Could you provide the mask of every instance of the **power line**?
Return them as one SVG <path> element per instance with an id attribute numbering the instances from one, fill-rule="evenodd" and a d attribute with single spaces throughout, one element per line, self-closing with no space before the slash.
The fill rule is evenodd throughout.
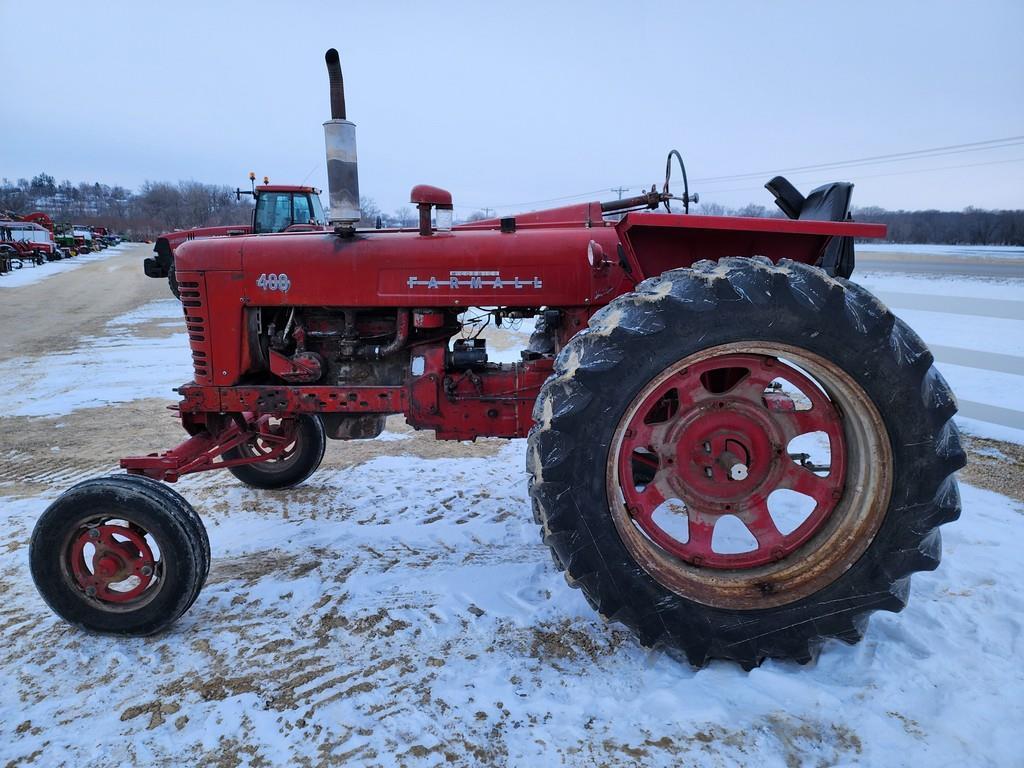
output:
<path id="1" fill-rule="evenodd" d="M 804 173 L 864 165 L 872 165 L 945 156 L 963 153 L 1012 147 L 1024 144 L 1024 134 L 996 139 L 958 144 L 823 163 L 739 174 L 690 179 L 691 185 L 697 183 L 706 184 L 762 178 L 766 179 L 782 173 Z M 605 192 L 620 192 L 620 187 L 593 190 L 559 197 L 490 206 L 489 209 L 522 208 L 550 203 L 569 201 Z M 982 163 L 863 176 L 852 178 L 873 178 L 877 176 L 898 175 L 956 168 L 977 167 L 1018 161 L 1008 160 Z M 714 194 L 735 191 L 742 191 L 762 188 L 759 186 L 713 190 Z M 480 209 L 485 207 L 462 204 L 454 207 Z M 625 188 L 643 187 L 643 184 L 632 184 Z"/>
<path id="2" fill-rule="evenodd" d="M 566 201 L 578 198 L 610 191 L 615 191 L 608 188 L 600 188 L 602 189 L 593 190 L 576 194 L 559 197 L 540 200 L 493 205 L 489 206 L 489 209 L 497 209 L 535 205 L 546 203 Z M 464 204 L 456 207 L 471 207 L 480 210 L 485 208 L 485 206 Z"/>
<path id="3" fill-rule="evenodd" d="M 304 185 L 307 179 L 324 164 L 319 163 L 313 167 L 306 175 L 299 184 L 300 186 Z"/>
<path id="4" fill-rule="evenodd" d="M 895 153 L 833 162 L 722 176 L 696 178 L 691 181 L 698 183 L 715 183 L 725 181 L 736 181 L 751 178 L 763 178 L 783 173 L 791 173 L 830 169 L 861 165 L 881 164 L 970 152 L 998 149 L 1024 144 L 1024 135 L 998 139 Z"/>
<path id="5" fill-rule="evenodd" d="M 946 170 L 980 167 L 1012 163 L 1024 162 L 1024 158 L 1013 158 L 1008 159 L 976 163 L 899 171 L 876 174 L 859 175 L 850 177 L 854 180 L 918 174 Z M 763 185 L 714 190 L 712 194 L 722 194 L 730 192 L 759 190 L 763 189 Z"/>

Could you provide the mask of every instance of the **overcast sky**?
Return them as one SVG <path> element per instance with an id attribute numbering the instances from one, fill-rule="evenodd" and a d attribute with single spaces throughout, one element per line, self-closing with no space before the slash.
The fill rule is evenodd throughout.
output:
<path id="1" fill-rule="evenodd" d="M 460 215 L 479 207 L 536 209 L 542 200 L 590 192 L 589 198 L 613 198 L 612 187 L 661 183 L 667 149 L 681 150 L 691 179 L 766 172 L 754 179 L 693 183 L 703 198 L 731 205 L 771 201 L 761 185 L 774 170 L 1024 135 L 1024 2 L 898 2 L 536 3 L 376 2 L 102 3 L 0 0 L 1 60 L 5 86 L 0 108 L 0 176 L 16 179 L 44 171 L 73 181 L 94 180 L 136 188 L 144 181 L 189 179 L 244 186 L 249 169 L 280 183 L 326 184 L 321 123 L 330 116 L 323 52 L 332 45 L 340 50 L 351 119 L 357 123 L 361 190 L 388 211 L 404 204 L 414 183 L 432 183 L 451 190 Z M 855 204 L 901 208 L 1024 207 L 1024 140 L 1013 146 L 791 175 L 798 188 L 841 179 L 856 182 Z"/>

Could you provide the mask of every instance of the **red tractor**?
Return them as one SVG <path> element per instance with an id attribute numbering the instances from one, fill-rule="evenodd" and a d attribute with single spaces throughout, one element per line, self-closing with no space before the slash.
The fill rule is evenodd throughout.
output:
<path id="1" fill-rule="evenodd" d="M 64 254 L 55 244 L 52 233 L 43 226 L 23 218 L 15 219 L 0 219 L 0 250 L 4 255 L 6 261 L 15 269 L 27 265 L 40 265 L 48 261 L 60 260 Z"/>
<path id="2" fill-rule="evenodd" d="M 239 198 L 244 194 L 251 195 L 255 201 L 250 225 L 215 226 L 176 231 L 159 235 L 154 246 L 155 256 L 144 260 L 144 271 L 147 276 L 157 278 L 167 278 L 171 291 L 176 297 L 180 296 L 176 275 L 174 254 L 179 245 L 192 240 L 213 237 L 274 233 L 288 231 L 321 230 L 325 228 L 326 220 L 319 196 L 320 191 L 312 187 L 293 185 L 271 185 L 265 176 L 263 185 L 255 186 L 255 173 L 250 173 L 251 191 L 235 190 Z"/>
<path id="3" fill-rule="evenodd" d="M 322 460 L 326 439 L 367 439 L 379 435 L 389 413 L 447 440 L 526 437 L 533 514 L 556 565 L 602 616 L 629 626 L 642 644 L 681 651 L 696 666 L 718 657 L 750 667 L 769 657 L 809 661 L 826 637 L 855 643 L 875 610 L 899 611 L 906 604 L 911 574 L 939 565 L 941 525 L 958 518 L 960 502 L 954 473 L 966 462 L 954 422 L 956 401 L 919 336 L 850 278 L 854 237 L 882 237 L 884 227 L 849 221 L 850 183 L 829 184 L 803 196 L 781 177 L 767 183 L 787 219 L 689 215 L 689 189 L 677 196 L 668 185 L 631 199 L 582 204 L 451 227 L 452 195 L 433 186 L 414 187 L 419 228 L 360 231 L 354 125 L 347 121 L 338 53 L 328 50 L 332 119 L 325 124 L 332 230 L 206 239 L 183 243 L 174 254 L 195 379 L 181 387 L 178 412 L 189 439 L 169 451 L 122 459 L 127 475 L 88 480 L 66 491 L 42 514 L 31 540 L 33 580 L 49 605 L 66 620 L 90 631 L 145 636 L 170 626 L 195 600 L 210 566 L 209 544 L 197 513 L 167 484 L 188 473 L 224 468 L 252 487 L 281 490 L 306 480 Z M 512 318 L 534 318 L 533 336 L 516 364 L 489 363 L 485 341 L 467 323 L 471 307 L 500 324 Z M 651 213 L 678 200 L 683 213 Z M 775 504 L 780 495 L 801 504 Z"/>

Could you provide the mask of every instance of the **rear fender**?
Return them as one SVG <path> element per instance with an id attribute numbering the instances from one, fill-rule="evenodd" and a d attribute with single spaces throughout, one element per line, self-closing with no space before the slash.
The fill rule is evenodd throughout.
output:
<path id="1" fill-rule="evenodd" d="M 885 225 L 861 223 L 738 217 L 630 213 L 615 227 L 626 252 L 626 258 L 637 279 L 659 275 L 670 269 L 689 266 L 702 259 L 716 260 L 729 256 L 764 256 L 775 262 L 785 258 L 809 264 L 820 263 L 831 242 L 845 237 L 878 238 L 886 236 Z"/>

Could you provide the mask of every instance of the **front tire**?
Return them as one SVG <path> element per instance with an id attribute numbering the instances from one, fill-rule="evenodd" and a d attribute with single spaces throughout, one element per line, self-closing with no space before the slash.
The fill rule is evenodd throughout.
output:
<path id="1" fill-rule="evenodd" d="M 173 262 L 168 269 L 168 287 L 172 294 L 176 299 L 180 299 L 180 287 L 176 278 L 176 271 Z"/>
<path id="2" fill-rule="evenodd" d="M 247 485 L 257 488 L 272 490 L 288 488 L 300 484 L 314 473 L 322 461 L 326 447 L 326 433 L 322 422 L 318 417 L 310 415 L 295 416 L 294 440 L 280 457 L 255 463 L 239 465 L 227 468 L 233 475 Z M 268 452 L 270 448 L 257 439 L 227 451 L 222 455 L 225 460 L 257 457 Z"/>
<path id="3" fill-rule="evenodd" d="M 85 630 L 106 634 L 136 636 L 153 635 L 174 623 L 194 602 L 204 584 L 210 565 L 209 543 L 202 522 L 188 503 L 175 491 L 150 479 L 133 476 L 114 476 L 83 481 L 65 492 L 44 511 L 33 530 L 29 551 L 30 567 L 34 582 L 45 602 L 63 619 Z"/>
<path id="4" fill-rule="evenodd" d="M 941 547 L 938 526 L 959 517 L 960 505 L 954 472 L 966 462 L 952 418 L 956 402 L 919 337 L 861 287 L 797 262 L 734 258 L 664 273 L 609 304 L 561 352 L 536 404 L 528 454 L 532 500 L 546 542 L 569 580 L 604 617 L 626 624 L 644 644 L 679 650 L 698 667 L 711 659 L 732 659 L 749 669 L 769 657 L 810 661 L 826 637 L 857 642 L 873 610 L 900 611 L 906 603 L 911 573 L 938 566 Z M 788 521 L 770 509 L 775 490 L 810 498 L 811 512 Z M 826 446 L 827 466 L 808 461 L 791 446 L 812 436 Z M 719 544 L 722 527 L 733 534 L 732 550 Z"/>

